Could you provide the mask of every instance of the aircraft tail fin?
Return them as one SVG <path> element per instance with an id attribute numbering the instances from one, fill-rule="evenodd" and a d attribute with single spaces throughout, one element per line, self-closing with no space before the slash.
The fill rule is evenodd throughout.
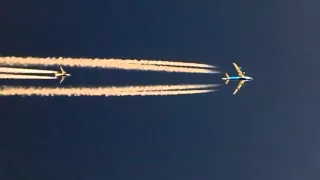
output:
<path id="1" fill-rule="evenodd" d="M 229 77 L 228 73 L 225 73 L 225 77 L 223 78 L 222 79 L 226 81 L 225 84 L 228 84 L 230 80 L 229 81 Z"/>

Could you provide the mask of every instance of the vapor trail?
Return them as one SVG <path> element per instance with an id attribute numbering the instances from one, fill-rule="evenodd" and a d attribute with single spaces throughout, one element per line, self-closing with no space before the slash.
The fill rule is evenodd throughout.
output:
<path id="1" fill-rule="evenodd" d="M 207 68 L 215 68 L 215 66 L 205 64 L 197 63 L 192 63 L 176 62 L 166 61 L 144 60 L 125 60 L 126 63 L 134 64 L 149 65 L 155 65 L 172 66 L 190 67 Z"/>
<path id="2" fill-rule="evenodd" d="M 187 94 L 191 94 L 206 93 L 214 91 L 209 89 L 207 90 L 171 90 L 163 91 L 160 86 L 156 86 L 160 89 L 154 90 L 146 88 L 143 92 L 139 86 L 135 91 L 135 87 L 100 87 L 96 88 L 92 87 L 77 87 L 65 88 L 35 87 L 15 87 L 13 86 L 9 87 L 7 86 L 0 89 L 0 96 L 18 96 L 16 95 L 25 96 L 145 96 L 174 95 Z"/>
<path id="3" fill-rule="evenodd" d="M 119 91 L 134 92 L 138 92 L 145 91 L 143 92 L 150 91 L 160 91 L 179 90 L 198 89 L 211 88 L 219 85 L 211 84 L 183 84 L 181 85 L 158 85 L 140 86 L 136 86 L 118 87 L 103 87 L 106 88 L 110 88 Z"/>
<path id="4" fill-rule="evenodd" d="M 9 74 L 1 74 L 0 72 L 0 79 L 56 79 L 56 77 L 45 76 L 29 75 L 25 75 Z"/>
<path id="5" fill-rule="evenodd" d="M 147 71 L 158 71 L 175 72 L 180 72 L 191 73 L 195 73 L 210 74 L 219 73 L 218 71 L 214 70 L 197 68 L 179 67 L 172 66 L 168 66 L 150 65 L 134 64 L 130 64 L 126 65 L 124 64 L 121 66 L 128 70 L 133 69 Z M 131 68 L 132 67 L 134 68 Z"/>
<path id="6" fill-rule="evenodd" d="M 154 71 L 178 72 L 197 73 L 219 73 L 213 70 L 196 68 L 178 67 L 152 65 L 134 64 L 125 62 L 129 60 L 109 59 L 102 59 L 72 58 L 41 58 L 29 57 L 25 58 L 17 57 L 0 57 L 0 64 L 9 65 L 18 65 L 22 66 L 33 65 L 56 66 L 84 67 L 91 68 L 109 68 L 120 69 L 131 70 Z"/>
<path id="7" fill-rule="evenodd" d="M 29 73 L 29 74 L 33 73 L 42 74 L 52 74 L 56 73 L 56 71 L 48 70 L 33 69 L 17 68 L 1 67 L 0 68 L 0 73 L 13 73 L 17 74 L 20 73 Z"/>
<path id="8" fill-rule="evenodd" d="M 189 95 L 193 94 L 197 94 L 213 92 L 214 90 L 209 89 L 207 90 L 179 90 L 161 91 L 154 91 L 138 92 L 140 91 L 134 92 L 127 92 L 121 93 L 120 97 L 121 96 L 160 96 L 177 95 L 185 95 L 189 94 Z M 115 95 L 112 96 L 120 96 L 115 94 Z M 111 96 L 113 95 L 108 95 Z"/>

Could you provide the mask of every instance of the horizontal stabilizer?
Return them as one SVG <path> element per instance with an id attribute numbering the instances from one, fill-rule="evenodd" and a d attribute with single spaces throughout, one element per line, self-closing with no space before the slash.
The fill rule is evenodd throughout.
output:
<path id="1" fill-rule="evenodd" d="M 230 80 L 229 81 L 229 77 L 228 73 L 225 73 L 225 77 L 223 78 L 222 79 L 226 81 L 225 84 L 228 84 Z"/>

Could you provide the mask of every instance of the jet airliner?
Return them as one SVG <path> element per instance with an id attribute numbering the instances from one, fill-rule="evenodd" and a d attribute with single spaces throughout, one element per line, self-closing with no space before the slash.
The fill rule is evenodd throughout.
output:
<path id="1" fill-rule="evenodd" d="M 67 76 L 71 76 L 72 75 L 67 73 L 62 69 L 64 68 L 60 67 L 61 73 L 57 72 L 55 73 L 55 77 L 61 77 L 60 84 L 62 83 Z"/>
<path id="2" fill-rule="evenodd" d="M 234 92 L 233 93 L 234 96 L 240 89 L 244 84 L 247 81 L 252 81 L 253 79 L 252 77 L 248 76 L 245 75 L 245 72 L 241 71 L 243 70 L 241 66 L 240 68 L 236 63 L 233 63 L 233 64 L 235 68 L 238 73 L 238 76 L 229 76 L 228 73 L 225 73 L 226 77 L 225 77 L 221 79 L 226 81 L 225 84 L 228 84 L 229 81 L 239 81 L 238 85 Z"/>

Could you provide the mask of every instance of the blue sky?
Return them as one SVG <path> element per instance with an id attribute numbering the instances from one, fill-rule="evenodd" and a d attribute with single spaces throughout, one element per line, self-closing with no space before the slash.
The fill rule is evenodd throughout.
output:
<path id="1" fill-rule="evenodd" d="M 77 1 L 16 1 L 1 3 L 0 20 L 2 25 L 0 29 L 1 54 L 5 56 L 30 56 L 45 57 L 49 56 L 119 58 L 166 60 L 205 63 L 219 66 L 223 71 L 232 74 L 236 73 L 231 63 L 235 61 L 244 68 L 247 74 L 256 80 L 245 85 L 236 97 L 231 95 L 236 84 L 220 87 L 218 92 L 198 95 L 167 97 L 80 97 L 76 98 L 58 97 L 50 98 L 28 97 L 1 97 L 0 141 L 2 145 L 0 152 L 0 179 L 116 179 L 161 179 L 210 180 L 214 179 L 229 180 L 234 179 L 257 180 L 290 180 L 301 179 L 316 180 L 320 178 L 319 169 L 320 135 L 318 129 L 319 86 L 317 75 L 319 64 L 319 2 L 279 0 L 261 1 L 181 1 L 157 0 Z M 74 75 L 62 86 L 99 85 L 169 84 L 186 83 L 221 83 L 221 75 L 197 75 L 169 73 L 65 68 Z M 41 85 L 58 86 L 56 81 L 1 81 L 2 84 Z"/>

